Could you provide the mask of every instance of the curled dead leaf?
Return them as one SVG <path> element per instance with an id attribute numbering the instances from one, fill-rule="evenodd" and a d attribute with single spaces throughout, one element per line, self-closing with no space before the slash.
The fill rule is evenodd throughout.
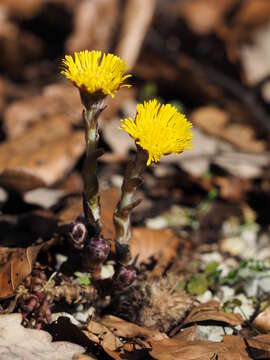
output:
<path id="1" fill-rule="evenodd" d="M 31 246 L 27 248 L 0 248 L 0 254 L 1 258 L 0 267 L 0 298 L 6 298 L 12 296 L 15 292 L 17 288 L 26 277 L 31 273 L 34 263 L 39 252 L 43 245 L 44 244 L 39 244 L 41 245 Z"/>
<path id="2" fill-rule="evenodd" d="M 107 353 L 115 359 L 121 359 L 135 349 L 139 350 L 140 349 L 150 348 L 150 343 L 153 341 L 157 341 L 168 338 L 166 334 L 160 332 L 155 330 L 151 330 L 123 320 L 114 316 L 107 316 L 99 322 L 91 320 L 88 325 L 88 329 L 85 333 L 89 339 L 101 345 Z"/>
<path id="3" fill-rule="evenodd" d="M 258 314 L 256 318 L 255 318 L 253 322 L 254 326 L 263 331 L 269 331 L 270 329 L 270 307 L 267 307 L 264 311 Z"/>
<path id="4" fill-rule="evenodd" d="M 165 360 L 211 360 L 215 359 L 230 360 L 246 360 L 250 359 L 246 347 L 244 340 L 239 336 L 235 336 L 225 335 L 222 342 L 200 341 L 189 341 L 173 339 L 168 339 L 152 342 L 152 350 L 150 354 L 155 358 Z"/>
<path id="5" fill-rule="evenodd" d="M 168 338 L 166 334 L 153 329 L 149 329 L 145 327 L 139 326 L 133 323 L 132 323 L 111 315 L 108 315 L 101 320 L 101 323 L 114 332 L 115 335 L 119 337 L 130 337 L 128 338 L 137 337 L 142 337 L 146 339 L 144 340 L 156 340 L 156 341 Z"/>
<path id="6" fill-rule="evenodd" d="M 220 310 L 220 304 L 216 301 L 211 301 L 204 304 L 194 307 L 193 308 L 190 313 L 185 320 L 183 324 L 184 325 L 205 321 L 214 321 L 223 322 L 228 324 L 232 326 L 241 325 L 244 321 L 241 315 L 236 313 L 228 313 Z"/>

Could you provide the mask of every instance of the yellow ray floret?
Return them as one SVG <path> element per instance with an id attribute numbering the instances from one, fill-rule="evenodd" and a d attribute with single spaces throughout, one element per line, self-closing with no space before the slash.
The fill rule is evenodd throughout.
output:
<path id="1" fill-rule="evenodd" d="M 149 156 L 148 158 L 147 165 L 149 165 L 153 162 L 158 162 L 163 155 L 167 155 L 173 153 L 181 153 L 185 150 L 192 149 L 192 139 L 193 135 L 191 131 L 192 124 L 186 119 L 185 115 L 181 113 L 173 106 L 169 104 L 162 105 L 155 99 L 141 104 L 137 104 L 137 112 L 135 120 L 131 118 L 127 118 L 122 121 L 121 129 L 125 130 L 136 142 L 140 147 L 147 151 Z"/>
<path id="2" fill-rule="evenodd" d="M 92 51 L 84 50 L 86 51 L 74 52 L 74 58 L 70 55 L 66 55 L 62 62 L 63 70 L 60 72 L 65 75 L 67 79 L 71 80 L 78 88 L 85 90 L 90 93 L 102 92 L 105 95 L 109 95 L 113 97 L 116 91 L 121 87 L 126 86 L 131 86 L 123 82 L 132 75 L 125 75 L 127 68 L 126 62 L 117 56 L 112 54 L 102 54 L 101 51 Z"/>

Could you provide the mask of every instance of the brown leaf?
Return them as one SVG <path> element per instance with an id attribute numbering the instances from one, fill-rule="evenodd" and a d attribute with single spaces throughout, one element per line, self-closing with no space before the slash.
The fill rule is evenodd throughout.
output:
<path id="1" fill-rule="evenodd" d="M 219 310 L 220 304 L 216 301 L 211 301 L 204 304 L 194 307 L 184 322 L 183 325 L 199 322 L 212 320 L 210 321 L 217 321 L 227 323 L 233 326 L 243 324 L 244 320 L 240 314 L 229 313 Z"/>
<path id="2" fill-rule="evenodd" d="M 151 274 L 151 276 L 155 277 L 159 277 L 163 272 L 168 265 L 171 260 L 175 257 L 177 249 L 180 244 L 181 240 L 172 230 L 168 229 L 161 229 L 159 230 L 140 227 L 141 228 L 134 228 L 131 240 L 131 252 L 132 258 L 139 254 L 139 263 L 148 261 L 150 257 L 154 257 L 157 261 L 157 264 Z"/>
<path id="3" fill-rule="evenodd" d="M 73 131 L 71 127 L 64 116 L 58 116 L 37 123 L 19 138 L 14 138 L 7 142 L 0 145 L 0 183 L 3 187 L 16 189 L 17 191 L 24 192 L 39 187 L 51 185 L 62 178 L 69 171 L 70 171 L 77 160 L 83 153 L 85 145 L 82 131 Z"/>
<path id="4" fill-rule="evenodd" d="M 194 337 L 195 326 L 191 327 L 192 333 L 186 329 L 183 331 L 189 333 L 184 335 L 182 331 L 176 338 L 168 338 L 165 334 L 138 326 L 113 316 L 107 316 L 98 323 L 91 320 L 85 333 L 91 340 L 101 345 L 107 353 L 115 359 L 122 359 L 125 355 L 127 358 L 127 353 L 135 349 L 142 349 L 149 348 L 151 356 L 157 359 L 172 360 L 212 360 L 217 358 L 224 360 L 246 360 L 250 359 L 247 350 L 246 344 L 242 337 L 237 335 L 224 335 L 222 342 L 203 341 L 198 339 L 198 335 Z M 260 335 L 254 338 L 247 339 L 249 346 L 255 350 L 264 350 L 264 354 L 268 359 L 270 347 L 270 335 Z"/>
<path id="5" fill-rule="evenodd" d="M 246 0 L 242 5 L 232 21 L 236 24 L 240 24 L 244 27 L 245 26 L 248 30 L 248 28 L 257 26 L 265 23 L 269 20 L 270 16 L 270 4 L 268 0 Z"/>
<path id="6" fill-rule="evenodd" d="M 256 139 L 253 129 L 246 125 L 238 124 L 233 124 L 229 123 L 229 114 L 224 110 L 211 106 L 207 106 L 196 109 L 192 114 L 190 118 L 192 122 L 203 130 L 207 133 L 218 137 L 227 141 L 236 146 L 240 149 L 246 151 L 258 153 L 264 151 L 266 146 L 264 142 Z"/>
<path id="7" fill-rule="evenodd" d="M 120 195 L 120 191 L 117 189 L 112 188 L 101 193 L 101 219 L 103 226 L 103 228 L 102 232 L 105 238 L 107 238 L 113 240 L 115 235 L 115 230 L 113 224 L 113 213 L 116 206 L 119 200 Z"/>
<path id="8" fill-rule="evenodd" d="M 54 116 L 64 117 L 66 124 L 70 123 L 75 124 L 81 121 L 82 107 L 78 91 L 75 87 L 69 84 L 55 83 L 57 84 L 50 85 L 44 88 L 41 94 L 35 96 L 27 97 L 22 100 L 18 100 L 11 103 L 6 109 L 4 113 L 4 125 L 10 139 L 20 136 L 25 130 L 29 131 L 29 128 L 40 120 L 44 120 Z"/>
<path id="9" fill-rule="evenodd" d="M 136 343 L 135 348 L 150 348 L 150 341 L 156 341 L 166 339 L 167 335 L 159 332 L 155 330 L 151 330 L 123 320 L 114 316 L 107 316 L 98 322 L 91 320 L 88 325 L 88 329 L 85 332 L 89 339 L 101 345 L 107 353 L 115 359 L 122 359 L 121 353 L 123 357 L 123 351 L 129 352 L 133 350 Z"/>
<path id="10" fill-rule="evenodd" d="M 26 277 L 31 273 L 34 263 L 39 252 L 43 245 L 44 244 L 39 244 L 41 245 L 31 246 L 27 248 L 0 248 L 0 255 L 2 260 L 0 264 L 0 298 L 6 298 L 12 296 L 17 288 Z"/>
<path id="11" fill-rule="evenodd" d="M 211 164 L 215 164 L 224 169 L 228 172 L 237 177 L 244 179 L 250 179 L 259 177 L 263 171 L 263 167 L 270 165 L 270 158 L 268 153 L 250 153 L 239 151 L 235 151 L 232 145 L 219 139 L 215 136 L 207 135 L 197 128 L 195 126 L 193 130 L 194 137 L 192 150 L 182 154 L 181 156 L 172 154 L 160 161 L 169 162 L 175 162 L 179 164 L 179 166 L 189 173 L 194 176 L 203 176 Z"/>
<path id="12" fill-rule="evenodd" d="M 248 192 L 251 188 L 251 182 L 247 180 L 241 179 L 236 177 L 230 176 L 223 177 L 219 176 L 214 179 L 214 181 L 220 188 L 220 195 L 222 198 L 232 200 L 236 202 L 242 201 L 245 197 L 246 192 Z"/>
<path id="13" fill-rule="evenodd" d="M 2 67 L 6 70 L 12 71 L 14 75 L 18 75 L 22 69 L 25 59 L 30 56 L 34 57 L 37 55 L 41 55 L 42 48 L 40 39 L 32 33 L 20 29 L 19 24 L 9 18 L 7 9 L 1 6 L 0 11 L 0 33 L 1 49 L 2 53 L 1 60 Z M 9 1 L 13 2 L 12 0 Z"/>
<path id="14" fill-rule="evenodd" d="M 114 351 L 122 347 L 123 346 L 123 342 L 111 331 L 105 326 L 95 321 L 91 320 L 88 325 L 87 331 L 85 331 L 85 333 L 88 337 L 91 340 L 101 345 L 104 349 L 108 349 L 112 351 Z"/>
<path id="15" fill-rule="evenodd" d="M 270 335 L 268 334 L 262 334 L 253 338 L 247 339 L 248 345 L 256 349 L 258 349 L 265 350 L 267 353 L 268 351 L 267 357 L 264 358 L 269 358 L 270 356 Z"/>
<path id="16" fill-rule="evenodd" d="M 96 360 L 96 357 L 88 356 L 90 355 L 75 354 L 72 358 L 72 360 Z"/>
<path id="17" fill-rule="evenodd" d="M 19 2 L 15 0 L 1 0 L 1 5 L 6 6 L 9 12 L 13 15 L 19 15 L 20 17 L 24 17 L 28 18 L 34 16 L 40 9 L 44 4 L 44 0 L 30 0 Z"/>
<path id="18" fill-rule="evenodd" d="M 206 35 L 210 33 L 215 30 L 223 21 L 225 16 L 231 9 L 237 0 L 220 0 L 218 3 L 214 0 L 186 0 L 184 1 L 179 1 L 173 4 L 173 11 L 177 11 L 180 16 L 184 17 L 188 24 L 191 29 L 195 32 L 200 35 Z"/>
<path id="19" fill-rule="evenodd" d="M 185 328 L 181 331 L 175 336 L 172 338 L 177 339 L 182 341 L 186 341 L 188 342 L 193 341 L 191 342 L 200 340 L 200 337 L 198 333 L 197 325 L 192 325 L 194 326 L 190 326 L 187 328 Z"/>
<path id="20" fill-rule="evenodd" d="M 253 322 L 254 326 L 266 332 L 270 330 L 270 307 L 267 307 L 263 312 L 259 313 L 257 317 L 255 318 Z"/>
<path id="21" fill-rule="evenodd" d="M 101 323 L 114 332 L 115 335 L 119 337 L 127 337 L 131 338 L 136 337 L 141 337 L 148 341 L 149 340 L 154 340 L 156 341 L 168 338 L 167 335 L 156 330 L 145 328 L 147 327 L 142 327 L 114 316 L 108 315 L 101 320 Z"/>
<path id="22" fill-rule="evenodd" d="M 155 358 L 165 360 L 211 360 L 215 359 L 230 360 L 246 360 L 250 359 L 246 350 L 246 346 L 243 340 L 240 336 L 224 336 L 224 341 L 220 342 L 200 341 L 183 341 L 175 339 L 168 339 L 152 342 L 152 350 L 150 354 Z"/>

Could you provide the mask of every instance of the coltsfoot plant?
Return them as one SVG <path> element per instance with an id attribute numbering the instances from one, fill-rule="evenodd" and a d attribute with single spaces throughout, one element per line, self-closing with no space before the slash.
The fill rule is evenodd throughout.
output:
<path id="1" fill-rule="evenodd" d="M 130 253 L 130 242 L 132 231 L 130 219 L 131 212 L 138 203 L 134 198 L 135 189 L 142 183 L 141 177 L 145 169 L 153 163 L 158 163 L 162 156 L 174 153 L 179 154 L 192 147 L 192 140 L 191 123 L 173 106 L 169 104 L 160 104 L 156 99 L 137 105 L 137 113 L 134 119 L 130 118 L 121 120 L 120 128 L 126 132 L 134 139 L 137 151 L 134 159 L 131 159 L 127 166 L 122 186 L 120 199 L 114 212 L 113 218 L 115 229 L 115 253 L 112 254 L 109 240 L 102 237 L 102 231 L 99 190 L 97 173 L 97 161 L 104 151 L 98 148 L 99 133 L 98 126 L 98 120 L 105 107 L 105 100 L 108 95 L 113 98 L 116 92 L 122 87 L 131 87 L 126 82 L 131 75 L 126 74 L 127 68 L 125 61 L 112 54 L 103 54 L 99 51 L 87 51 L 74 52 L 74 56 L 66 55 L 62 64 L 62 72 L 79 90 L 82 103 L 86 145 L 86 154 L 83 169 L 83 179 L 84 183 L 83 202 L 84 216 L 80 217 L 71 224 L 69 238 L 75 249 L 81 252 L 82 264 L 87 272 L 94 273 L 100 271 L 101 267 L 109 256 L 115 260 L 115 274 L 113 284 L 120 289 L 129 286 L 135 279 L 136 275 Z"/>

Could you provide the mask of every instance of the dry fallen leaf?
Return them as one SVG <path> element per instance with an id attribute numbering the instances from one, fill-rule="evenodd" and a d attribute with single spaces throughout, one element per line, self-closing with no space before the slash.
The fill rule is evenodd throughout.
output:
<path id="1" fill-rule="evenodd" d="M 200 35 L 206 35 L 216 30 L 217 27 L 223 22 L 226 15 L 232 8 L 238 0 L 220 0 L 217 2 L 214 0 L 185 0 L 183 1 L 179 1 L 173 4 L 172 10 L 177 12 L 180 16 L 185 18 L 190 28 L 196 33 Z"/>
<path id="2" fill-rule="evenodd" d="M 151 276 L 155 277 L 159 277 L 163 272 L 166 268 L 171 260 L 176 256 L 177 249 L 180 244 L 180 239 L 172 230 L 168 229 L 159 229 L 159 230 L 140 227 L 136 228 L 133 228 L 133 232 L 131 240 L 131 255 L 134 257 L 139 254 L 139 263 L 148 261 L 150 257 L 154 257 L 157 261 L 157 263 L 154 269 L 151 273 Z"/>
<path id="3" fill-rule="evenodd" d="M 75 354 L 72 358 L 72 360 L 96 360 L 96 357 L 94 357 L 87 355 L 79 354 Z"/>
<path id="4" fill-rule="evenodd" d="M 9 13 L 13 15 L 18 15 L 22 17 L 29 18 L 34 16 L 41 8 L 44 4 L 44 0 L 28 0 L 21 2 L 19 2 L 15 0 L 1 0 L 1 5 L 6 6 Z"/>
<path id="5" fill-rule="evenodd" d="M 74 355 L 84 352 L 84 348 L 78 345 L 63 341 L 52 342 L 52 339 L 50 334 L 42 330 L 26 329 L 21 324 L 23 315 L 19 314 L 0 315 L 0 358 L 7 360 L 16 360 L 20 359 L 35 360 L 72 360 Z"/>
<path id="6" fill-rule="evenodd" d="M 14 138 L 22 135 L 25 130 L 29 131 L 29 128 L 40 120 L 44 121 L 51 117 L 58 116 L 64 118 L 66 123 L 78 124 L 82 119 L 82 107 L 77 89 L 69 84 L 56 83 L 43 88 L 42 94 L 34 96 L 27 97 L 22 100 L 13 101 L 5 110 L 4 115 L 4 126 L 9 138 Z"/>
<path id="7" fill-rule="evenodd" d="M 269 358 L 270 354 L 270 335 L 268 334 L 262 334 L 258 335 L 256 337 L 247 339 L 248 345 L 256 349 L 264 350 L 267 354 L 264 354 L 265 357 L 263 358 Z"/>
<path id="8" fill-rule="evenodd" d="M 0 298 L 6 298 L 12 296 L 17 288 L 26 277 L 28 275 L 31 273 L 34 263 L 39 252 L 43 245 L 42 244 L 34 246 L 31 246 L 27 248 L 0 248 Z"/>
<path id="9" fill-rule="evenodd" d="M 266 146 L 264 142 L 255 138 L 255 133 L 253 129 L 246 125 L 238 124 L 229 124 L 229 114 L 224 110 L 217 108 L 213 106 L 206 106 L 197 109 L 193 111 L 190 117 L 191 121 L 200 128 L 207 133 L 218 137 L 222 139 L 227 141 L 233 145 L 244 151 L 260 153 L 260 152 L 264 151 Z"/>
<path id="10" fill-rule="evenodd" d="M 219 176 L 220 177 L 215 177 L 214 182 L 220 188 L 219 191 L 220 196 L 224 199 L 228 199 L 236 202 L 240 201 L 241 202 L 245 197 L 246 192 L 248 192 L 251 188 L 251 182 L 248 180 L 241 179 L 236 177 L 230 176 L 223 177 Z"/>
<path id="11" fill-rule="evenodd" d="M 156 330 L 146 328 L 124 320 L 114 316 L 108 315 L 101 320 L 101 323 L 114 332 L 115 335 L 119 337 L 126 337 L 130 338 L 137 337 L 141 337 L 145 339 L 145 341 L 150 340 L 154 340 L 156 341 L 168 338 L 167 335 Z"/>
<path id="12" fill-rule="evenodd" d="M 212 360 L 216 359 L 229 360 L 248 360 L 250 358 L 246 350 L 246 345 L 243 339 L 239 336 L 232 336 L 226 335 L 222 342 L 198 341 L 191 341 L 172 339 L 168 339 L 152 342 L 152 350 L 150 354 L 155 358 L 165 360 Z"/>
<path id="13" fill-rule="evenodd" d="M 190 174 L 197 177 L 205 174 L 211 164 L 215 164 L 224 169 L 234 176 L 244 179 L 252 179 L 261 175 L 264 167 L 268 166 L 270 163 L 270 157 L 268 152 L 258 154 L 256 153 L 250 153 L 235 151 L 232 145 L 213 136 L 207 135 L 197 128 L 193 128 L 194 137 L 193 142 L 193 149 L 179 156 L 174 154 L 164 157 L 160 162 L 171 163 L 175 163 Z"/>
<path id="14" fill-rule="evenodd" d="M 45 121 L 41 121 L 37 123 L 20 137 L 12 139 L 0 145 L 0 182 L 3 187 L 15 189 L 16 191 L 23 192 L 31 190 L 35 188 L 51 185 L 60 179 L 70 171 L 79 157 L 83 154 L 85 145 L 84 146 L 83 131 L 73 131 L 71 126 L 66 120 L 65 116 L 51 117 Z"/>
<path id="15" fill-rule="evenodd" d="M 87 331 L 84 332 L 90 340 L 95 342 L 102 346 L 106 352 L 107 349 L 113 351 L 117 350 L 123 346 L 123 342 L 111 331 L 105 326 L 100 323 L 93 320 L 91 320 L 88 325 Z"/>
<path id="16" fill-rule="evenodd" d="M 150 348 L 151 341 L 157 341 L 168 338 L 166 334 L 153 330 L 148 329 L 126 321 L 114 316 L 107 316 L 99 322 L 91 320 L 88 325 L 88 329 L 85 332 L 89 339 L 101 345 L 107 353 L 115 359 L 121 359 L 127 355 L 122 352 L 130 352 L 135 349 L 139 349 Z"/>
<path id="17" fill-rule="evenodd" d="M 204 304 L 194 307 L 193 308 L 190 313 L 184 321 L 183 325 L 199 322 L 206 321 L 214 321 L 223 322 L 228 324 L 232 326 L 240 325 L 245 321 L 240 314 L 228 313 L 223 311 L 219 309 L 220 304 L 216 301 L 211 301 Z"/>
<path id="18" fill-rule="evenodd" d="M 233 22 L 235 24 L 237 24 L 247 28 L 248 29 L 253 28 L 259 25 L 266 23 L 270 18 L 270 4 L 268 0 L 247 0 L 242 3 L 238 11 L 234 17 Z"/>
<path id="19" fill-rule="evenodd" d="M 263 312 L 259 313 L 255 319 L 254 318 L 253 325 L 256 327 L 261 330 L 266 332 L 270 330 L 270 307 L 267 307 Z"/>
<path id="20" fill-rule="evenodd" d="M 1 50 L 2 54 L 1 59 L 1 63 L 4 68 L 9 70 L 13 72 L 13 74 L 19 74 L 22 69 L 24 61 L 29 55 L 29 53 L 34 57 L 37 55 L 41 55 L 42 48 L 41 44 L 40 39 L 32 33 L 27 31 L 23 31 L 19 26 L 20 25 L 10 18 L 9 13 L 9 8 L 4 6 L 0 6 L 0 34 Z M 7 0 L 13 3 L 18 3 L 17 1 Z M 1 5 L 4 0 L 2 0 Z"/>

